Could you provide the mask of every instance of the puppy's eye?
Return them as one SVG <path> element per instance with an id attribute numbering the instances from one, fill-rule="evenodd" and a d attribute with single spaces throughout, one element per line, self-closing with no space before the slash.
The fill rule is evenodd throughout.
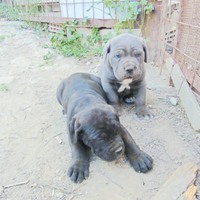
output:
<path id="1" fill-rule="evenodd" d="M 137 58 L 140 57 L 141 53 L 140 55 L 139 53 L 135 55 Z"/>
<path id="2" fill-rule="evenodd" d="M 105 138 L 106 137 L 106 133 L 101 133 L 100 137 L 103 138 Z"/>
<path id="3" fill-rule="evenodd" d="M 104 142 L 105 138 L 103 137 L 99 137 L 98 136 L 97 141 L 102 142 Z"/>
<path id="4" fill-rule="evenodd" d="M 122 57 L 119 55 L 115 55 L 115 57 L 118 59 Z"/>

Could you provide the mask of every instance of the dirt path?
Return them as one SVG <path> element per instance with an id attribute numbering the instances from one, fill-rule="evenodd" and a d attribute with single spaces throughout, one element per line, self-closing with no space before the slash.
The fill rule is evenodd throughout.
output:
<path id="1" fill-rule="evenodd" d="M 124 159 L 110 163 L 93 156 L 91 161 L 89 178 L 81 184 L 73 184 L 67 176 L 67 170 L 70 162 L 71 152 L 68 141 L 66 122 L 66 118 L 62 115 L 61 108 L 56 99 L 55 94 L 56 89 L 61 80 L 75 72 L 88 72 L 96 74 L 102 57 L 96 57 L 79 61 L 75 59 L 54 54 L 55 61 L 52 66 L 47 65 L 39 66 L 44 61 L 43 57 L 49 50 L 41 47 L 49 41 L 47 35 L 39 36 L 32 31 L 21 28 L 21 22 L 0 22 L 0 36 L 6 36 L 0 43 L 0 86 L 3 82 L 7 87 L 9 91 L 0 91 L 0 186 L 29 181 L 27 184 L 8 188 L 0 193 L 0 198 L 12 200 L 47 199 L 118 200 L 150 200 L 175 169 L 182 164 L 190 161 L 200 167 L 200 134 L 196 133 L 191 127 L 179 100 L 176 94 L 176 90 L 168 84 L 169 75 L 164 69 L 162 75 L 159 75 L 160 69 L 147 63 L 147 81 L 148 85 L 147 96 L 147 105 L 156 117 L 149 121 L 142 121 L 137 118 L 134 108 L 124 106 L 122 116 L 120 117 L 122 124 L 126 126 L 140 147 L 154 158 L 154 169 L 147 174 L 137 174 Z M 169 102 L 172 95 L 178 99 L 178 105 L 174 106 Z"/>

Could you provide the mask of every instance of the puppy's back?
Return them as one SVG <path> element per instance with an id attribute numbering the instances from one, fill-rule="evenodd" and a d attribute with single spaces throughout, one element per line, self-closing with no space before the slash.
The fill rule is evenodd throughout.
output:
<path id="1" fill-rule="evenodd" d="M 98 95 L 102 97 L 106 100 L 106 97 L 101 86 L 100 78 L 94 75 L 85 73 L 76 73 L 74 74 L 73 74 L 67 78 L 61 81 L 61 82 L 58 87 L 56 94 L 58 102 L 62 105 L 65 103 L 67 103 L 70 97 L 75 93 L 79 94 L 80 97 L 83 94 L 91 93 L 92 94 Z"/>

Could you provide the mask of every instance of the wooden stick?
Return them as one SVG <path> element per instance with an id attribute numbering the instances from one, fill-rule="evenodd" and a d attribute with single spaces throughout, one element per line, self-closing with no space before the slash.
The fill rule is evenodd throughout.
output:
<path id="1" fill-rule="evenodd" d="M 18 183 L 16 183 L 4 186 L 2 187 L 5 189 L 12 187 L 21 185 L 25 185 L 25 184 L 29 183 L 29 180 L 26 181 Z"/>

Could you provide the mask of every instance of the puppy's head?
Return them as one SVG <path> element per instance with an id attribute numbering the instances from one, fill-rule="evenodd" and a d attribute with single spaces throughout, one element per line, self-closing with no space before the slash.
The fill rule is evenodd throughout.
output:
<path id="1" fill-rule="evenodd" d="M 74 116 L 70 123 L 69 128 L 70 133 L 73 133 L 72 137 L 73 139 L 72 143 L 78 143 L 76 142 L 81 141 L 86 145 L 90 147 L 93 153 L 102 159 L 108 161 L 112 161 L 118 158 L 124 151 L 124 144 L 120 134 L 121 128 L 118 116 L 117 115 L 112 107 L 106 104 L 105 107 L 97 108 L 93 108 L 78 114 Z"/>
<path id="2" fill-rule="evenodd" d="M 113 72 L 113 73 L 117 80 L 122 81 L 126 79 L 130 79 L 137 80 L 141 79 L 145 75 L 144 62 L 147 62 L 147 51 L 146 44 L 143 38 L 139 37 L 129 34 L 122 34 L 108 41 L 105 47 L 104 48 L 103 55 L 103 59 L 104 65 L 110 67 Z"/>

